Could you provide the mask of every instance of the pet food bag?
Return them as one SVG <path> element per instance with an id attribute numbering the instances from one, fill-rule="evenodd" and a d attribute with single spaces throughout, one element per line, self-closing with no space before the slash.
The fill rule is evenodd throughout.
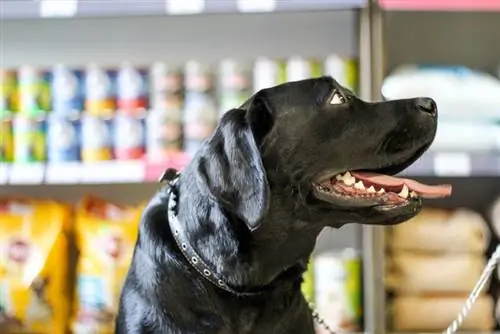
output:
<path id="1" fill-rule="evenodd" d="M 400 332 L 440 332 L 447 328 L 455 319 L 461 310 L 467 298 L 467 295 L 457 296 L 411 296 L 399 296 L 394 299 L 389 307 L 392 314 L 393 331 Z M 459 331 L 473 331 L 477 333 L 482 331 L 487 332 L 491 331 L 494 325 L 494 302 L 491 296 L 484 295 L 479 297 L 461 326 Z"/>
<path id="2" fill-rule="evenodd" d="M 71 307 L 68 280 L 68 241 L 67 232 L 69 228 L 70 212 L 69 208 L 58 203 L 45 201 L 11 200 L 0 200 L 0 333 L 33 334 L 65 334 L 67 330 L 67 321 Z"/>
<path id="3" fill-rule="evenodd" d="M 132 256 L 138 231 L 139 213 L 138 208 L 122 207 L 104 201 L 98 198 L 85 197 L 77 208 L 75 227 L 76 243 L 79 253 L 79 259 L 77 265 L 75 312 L 72 324 L 73 333 L 77 334 L 81 333 L 104 334 L 113 333 L 115 318 L 122 286 L 128 271 Z"/>

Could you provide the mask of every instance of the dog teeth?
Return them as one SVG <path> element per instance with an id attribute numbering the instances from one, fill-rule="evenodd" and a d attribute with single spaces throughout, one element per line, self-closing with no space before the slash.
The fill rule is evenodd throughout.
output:
<path id="1" fill-rule="evenodd" d="M 360 190 L 365 190 L 365 187 L 362 181 L 359 181 L 354 184 L 354 188 Z"/>
<path id="2" fill-rule="evenodd" d="M 399 196 L 406 199 L 407 197 L 408 199 L 409 194 L 409 190 L 407 186 L 405 185 L 404 184 L 402 190 L 398 194 Z"/>
<path id="3" fill-rule="evenodd" d="M 418 195 L 415 191 L 411 191 L 409 195 L 410 195 L 411 198 L 417 198 L 418 196 Z"/>
<path id="4" fill-rule="evenodd" d="M 344 173 L 341 177 L 341 181 L 342 179 L 343 183 L 349 186 L 351 186 L 355 184 L 356 183 L 356 179 L 352 176 L 350 172 L 346 171 L 348 172 Z M 363 188 L 364 190 L 364 185 Z"/>
<path id="5" fill-rule="evenodd" d="M 372 186 L 370 186 L 367 190 L 368 193 L 375 193 L 376 191 L 374 187 Z"/>
<path id="6" fill-rule="evenodd" d="M 376 193 L 379 194 L 384 194 L 386 192 L 384 188 L 382 188 Z"/>

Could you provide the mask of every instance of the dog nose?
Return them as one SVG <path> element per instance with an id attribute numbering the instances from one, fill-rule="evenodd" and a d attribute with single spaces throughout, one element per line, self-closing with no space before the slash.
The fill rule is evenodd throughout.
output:
<path id="1" fill-rule="evenodd" d="M 436 116 L 437 112 L 437 106 L 434 100 L 430 98 L 418 98 L 416 101 L 416 106 L 419 111 L 428 113 L 432 115 L 432 116 Z"/>

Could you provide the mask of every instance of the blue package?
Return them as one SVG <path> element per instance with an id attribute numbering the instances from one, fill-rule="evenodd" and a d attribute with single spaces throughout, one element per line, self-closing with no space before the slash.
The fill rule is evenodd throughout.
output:
<path id="1" fill-rule="evenodd" d="M 48 119 L 47 130 L 47 139 L 48 161 L 53 163 L 56 162 L 69 162 L 80 161 L 81 126 L 79 118 L 66 115 L 51 114 Z"/>

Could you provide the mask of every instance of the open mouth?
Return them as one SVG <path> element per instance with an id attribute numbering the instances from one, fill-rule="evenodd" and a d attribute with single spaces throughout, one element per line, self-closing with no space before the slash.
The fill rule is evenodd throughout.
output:
<path id="1" fill-rule="evenodd" d="M 451 195 L 451 185 L 427 185 L 411 179 L 392 176 L 371 172 L 351 171 L 347 171 L 336 175 L 314 184 L 320 199 L 328 201 L 341 198 L 342 199 L 354 200 L 368 205 L 379 205 L 402 206 L 414 201 L 419 202 L 421 198 L 439 198 L 446 197 Z"/>

